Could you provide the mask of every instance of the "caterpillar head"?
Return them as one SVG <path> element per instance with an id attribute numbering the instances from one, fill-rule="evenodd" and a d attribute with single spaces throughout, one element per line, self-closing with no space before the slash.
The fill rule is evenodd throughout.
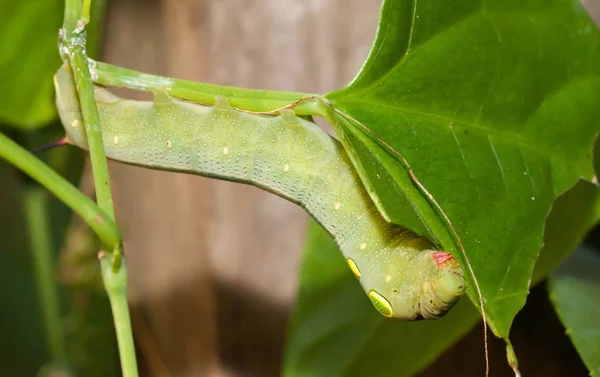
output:
<path id="1" fill-rule="evenodd" d="M 360 276 L 361 282 L 374 306 L 384 316 L 401 320 L 435 319 L 444 315 L 458 300 L 465 290 L 465 285 L 463 271 L 457 262 L 449 253 L 431 250 L 423 245 L 426 241 L 422 239 L 415 239 L 380 252 L 376 257 L 381 260 L 374 263 L 380 267 L 372 270 L 373 274 Z"/>
<path id="2" fill-rule="evenodd" d="M 423 268 L 423 278 L 419 303 L 420 312 L 420 316 L 425 319 L 434 319 L 443 316 L 458 300 L 465 290 L 464 276 L 461 268 L 455 259 L 449 253 L 445 252 L 426 250 L 418 256 L 422 258 Z"/>

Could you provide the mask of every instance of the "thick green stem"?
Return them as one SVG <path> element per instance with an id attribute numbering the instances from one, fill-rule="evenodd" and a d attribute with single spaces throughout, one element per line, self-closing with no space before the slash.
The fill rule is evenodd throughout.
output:
<path id="1" fill-rule="evenodd" d="M 123 377 L 138 377 L 137 364 L 127 299 L 127 272 L 124 262 L 116 273 L 113 267 L 115 263 L 108 256 L 100 260 L 103 280 L 105 288 L 108 293 L 112 311 L 121 362 L 121 365 Z M 113 253 L 117 258 L 120 253 L 115 252 Z"/>
<path id="2" fill-rule="evenodd" d="M 263 113 L 275 112 L 284 108 L 293 108 L 297 115 L 323 115 L 323 99 L 318 95 L 302 93 L 229 87 L 170 78 L 143 73 L 105 63 L 89 60 L 94 72 L 93 78 L 96 83 L 109 86 L 124 87 L 143 91 L 156 92 L 166 92 L 173 97 L 208 105 L 213 105 L 217 96 L 221 95 L 227 97 L 229 104 L 235 108 L 247 111 Z"/>
<path id="3" fill-rule="evenodd" d="M 38 187 L 31 187 L 25 194 L 25 208 L 27 216 L 27 224 L 33 259 L 34 268 L 45 329 L 48 350 L 54 364 L 59 365 L 66 364 L 66 348 L 62 323 L 60 316 L 59 296 L 56 281 L 54 277 L 54 264 L 52 256 L 49 217 L 47 209 L 46 193 Z"/>
<path id="4" fill-rule="evenodd" d="M 6 160 L 10 163 L 23 171 L 46 188 L 62 201 L 83 219 L 99 237 L 104 245 L 111 250 L 121 243 L 121 235 L 114 221 L 110 218 L 89 198 L 83 194 L 75 187 L 45 164 L 6 136 L 0 133 L 0 157 Z"/>

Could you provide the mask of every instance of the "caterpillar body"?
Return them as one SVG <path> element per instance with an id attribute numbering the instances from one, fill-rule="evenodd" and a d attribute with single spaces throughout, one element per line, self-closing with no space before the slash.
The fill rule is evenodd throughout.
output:
<path id="1" fill-rule="evenodd" d="M 122 162 L 156 169 L 176 171 L 255 185 L 300 205 L 333 237 L 351 269 L 375 307 L 384 316 L 404 320 L 428 319 L 443 316 L 466 290 L 462 270 L 449 253 L 435 250 L 429 241 L 401 227 L 389 223 L 380 215 L 361 182 L 341 144 L 313 123 L 295 116 L 292 110 L 283 110 L 279 116 L 266 116 L 248 113 L 231 108 L 224 97 L 217 98 L 215 106 L 205 106 L 173 99 L 166 94 L 157 94 L 154 101 L 135 101 L 121 98 L 100 87 L 96 87 L 95 92 L 107 157 Z M 87 149 L 86 137 L 72 73 L 65 64 L 55 75 L 56 103 L 69 143 Z"/>

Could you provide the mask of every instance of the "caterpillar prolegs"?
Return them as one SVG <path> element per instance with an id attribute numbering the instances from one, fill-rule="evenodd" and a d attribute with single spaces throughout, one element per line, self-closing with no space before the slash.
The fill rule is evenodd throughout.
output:
<path id="1" fill-rule="evenodd" d="M 368 195 L 341 144 L 313 123 L 295 116 L 292 110 L 284 110 L 277 116 L 265 116 L 238 111 L 230 107 L 224 97 L 218 97 L 213 107 L 171 99 L 166 93 L 156 95 L 154 101 L 136 101 L 121 98 L 97 86 L 95 93 L 98 106 L 107 157 L 122 162 L 157 169 L 183 172 L 255 185 L 300 205 L 333 237 L 351 269 L 377 310 L 385 316 L 403 320 L 441 317 L 454 305 L 466 288 L 460 265 L 448 253 L 434 250 L 429 241 L 383 219 Z M 56 104 L 70 143 L 83 148 L 87 147 L 81 113 L 70 68 L 65 65 L 55 75 Z"/>

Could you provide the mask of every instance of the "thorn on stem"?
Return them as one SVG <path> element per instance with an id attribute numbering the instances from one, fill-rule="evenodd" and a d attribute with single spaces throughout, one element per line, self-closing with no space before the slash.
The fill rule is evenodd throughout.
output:
<path id="1" fill-rule="evenodd" d="M 63 146 L 68 144 L 67 138 L 65 137 L 64 137 L 60 139 L 44 146 L 42 146 L 33 150 L 32 149 L 30 153 L 37 154 L 43 151 L 56 147 Z"/>

